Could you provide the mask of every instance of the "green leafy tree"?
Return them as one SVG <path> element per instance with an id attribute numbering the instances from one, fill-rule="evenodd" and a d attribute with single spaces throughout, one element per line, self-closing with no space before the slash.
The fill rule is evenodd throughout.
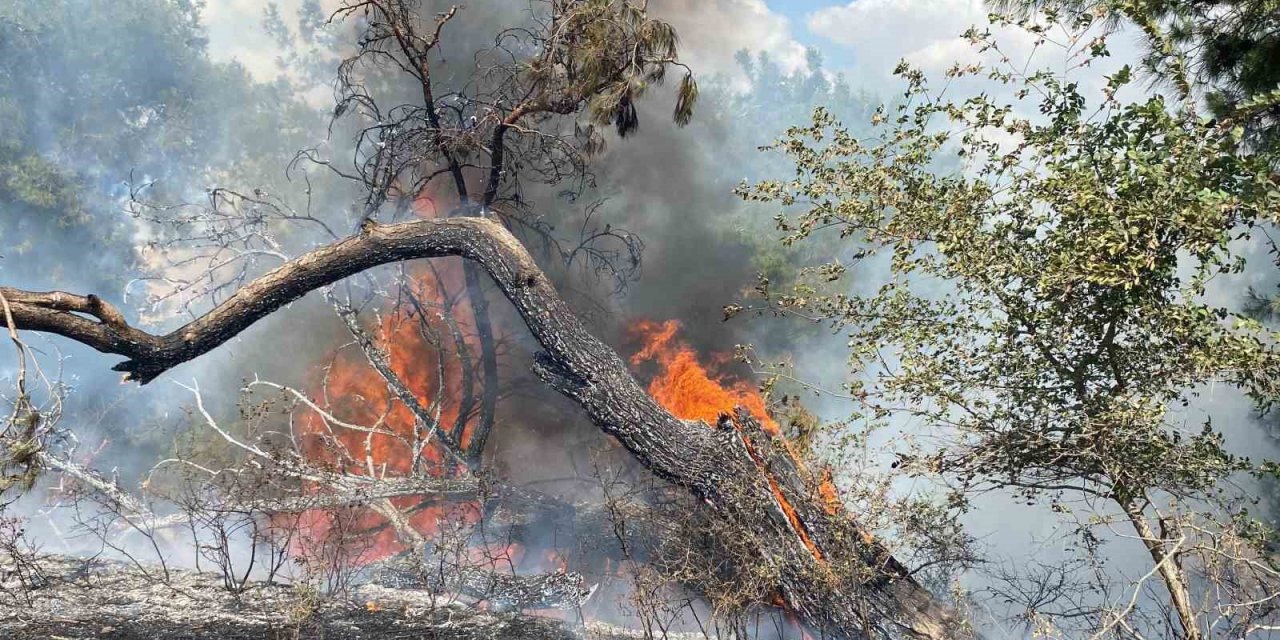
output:
<path id="1" fill-rule="evenodd" d="M 852 257 L 806 268 L 791 289 L 762 281 L 760 288 L 773 309 L 822 319 L 848 332 L 854 378 L 849 386 L 868 425 L 896 416 L 913 419 L 939 446 L 902 451 L 902 470 L 951 481 L 958 505 L 975 492 L 1003 489 L 1085 515 L 1084 539 L 1091 544 L 1117 522 L 1142 544 L 1167 597 L 1153 609 L 1099 606 L 1057 620 L 1103 636 L 1203 638 L 1213 631 L 1239 637 L 1263 632 L 1275 621 L 1276 571 L 1262 551 L 1258 527 L 1239 512 L 1225 490 L 1236 474 L 1266 469 L 1226 450 L 1222 433 L 1208 421 L 1190 427 L 1190 407 L 1210 385 L 1232 385 L 1260 398 L 1273 398 L 1280 387 L 1280 351 L 1257 321 L 1204 300 L 1209 281 L 1245 267 L 1235 248 L 1258 226 L 1273 221 L 1280 202 L 1280 186 L 1263 156 L 1247 153 L 1242 126 L 1206 119 L 1191 100 L 1172 102 L 1158 94 L 1129 104 L 1115 96 L 1133 78 L 1127 66 L 1112 77 L 1094 103 L 1071 78 L 1048 72 L 1023 74 L 984 33 L 973 30 L 967 36 L 1005 63 L 955 66 L 947 79 L 986 75 L 1007 86 L 1016 99 L 1008 104 L 981 93 L 960 100 L 930 86 L 922 72 L 900 65 L 908 101 L 873 115 L 879 135 L 855 137 L 825 110 L 817 110 L 812 125 L 794 128 L 774 147 L 795 162 L 795 177 L 742 186 L 744 197 L 785 206 L 776 221 L 788 245 L 809 243 L 828 233 L 844 238 Z M 1043 44 L 1055 20 L 1071 35 L 1068 54 L 1086 56 L 1105 52 L 1092 35 L 1095 13 L 1025 19 L 1021 24 Z M 936 169 L 947 156 L 962 160 L 956 172 Z M 886 275 L 873 286 L 848 281 L 866 279 L 879 267 Z"/>
<path id="2" fill-rule="evenodd" d="M 156 199 L 185 199 L 201 193 L 215 175 L 247 176 L 260 183 L 265 175 L 277 175 L 298 148 L 306 147 L 320 117 L 300 101 L 289 84 L 256 84 L 239 65 L 210 62 L 197 2 L 137 0 L 115 3 L 69 0 L 34 3 L 17 0 L 0 0 L 0 157 L 0 204 L 13 213 L 0 219 L 0 234 L 6 239 L 2 266 L 9 281 L 49 277 L 44 263 L 27 255 L 61 242 L 76 247 L 95 263 L 82 274 L 56 274 L 51 284 L 66 286 L 69 279 L 95 274 L 104 279 L 84 284 L 118 292 L 134 261 L 133 227 L 121 204 L 133 189 L 149 183 Z"/>
<path id="3" fill-rule="evenodd" d="M 1093 11 L 1113 15 L 1117 24 L 1123 18 L 1136 24 L 1143 31 L 1147 52 L 1143 64 L 1160 79 L 1179 83 L 1183 74 L 1193 79 L 1214 116 L 1244 122 L 1252 142 L 1260 148 L 1273 148 L 1280 139 L 1280 28 L 1280 8 L 1274 0 L 1074 0 L 1064 4 L 1076 11 Z M 1038 0 L 998 0 L 992 5 L 1001 10 L 1048 6 L 1052 4 Z M 1186 66 L 1179 71 L 1171 64 Z"/>

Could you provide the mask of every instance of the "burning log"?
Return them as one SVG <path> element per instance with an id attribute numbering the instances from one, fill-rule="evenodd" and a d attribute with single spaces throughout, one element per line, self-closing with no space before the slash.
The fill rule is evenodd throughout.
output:
<path id="1" fill-rule="evenodd" d="M 382 225 L 370 223 L 359 234 L 309 252 L 247 284 L 209 312 L 167 335 L 152 335 L 127 324 L 120 313 L 98 297 L 0 288 L 8 324 L 20 329 L 51 332 L 128 359 L 113 368 L 144 384 L 171 368 L 214 349 L 254 323 L 305 294 L 375 266 L 414 259 L 459 255 L 482 266 L 512 303 L 544 350 L 535 356 L 535 371 L 548 385 L 577 402 L 601 429 L 618 439 L 640 462 L 660 477 L 689 490 L 753 547 L 755 560 L 775 581 L 780 603 L 817 631 L 828 636 L 954 638 L 967 634 L 949 609 L 938 602 L 881 546 L 844 513 L 834 508 L 799 464 L 747 411 L 721 417 L 714 428 L 701 421 L 682 420 L 657 403 L 637 381 L 617 353 L 591 334 L 565 304 L 523 245 L 497 220 L 478 217 L 454 217 Z"/>

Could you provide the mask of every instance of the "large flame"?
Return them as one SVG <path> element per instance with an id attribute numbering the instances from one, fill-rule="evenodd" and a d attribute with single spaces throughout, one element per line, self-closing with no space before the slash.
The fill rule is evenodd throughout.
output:
<path id="1" fill-rule="evenodd" d="M 770 435 L 780 435 L 779 425 L 768 415 L 763 398 L 756 387 L 748 381 L 731 381 L 725 376 L 713 373 L 700 363 L 696 350 L 677 336 L 681 326 L 678 321 L 670 320 L 663 322 L 640 320 L 629 326 L 628 333 L 642 342 L 642 348 L 631 357 L 630 361 L 633 366 L 652 361 L 661 369 L 649 384 L 648 391 L 661 405 L 677 417 L 688 420 L 700 420 L 714 425 L 721 414 L 730 414 L 739 406 L 746 408 Z M 723 356 L 715 356 L 720 363 L 728 359 Z"/>
<path id="2" fill-rule="evenodd" d="M 309 459 L 326 461 L 350 473 L 401 476 L 409 474 L 412 470 L 415 416 L 408 406 L 395 397 L 386 381 L 368 362 L 364 352 L 354 345 L 336 353 L 315 391 L 329 402 L 331 414 L 343 421 L 388 432 L 369 435 L 360 431 L 335 429 L 331 432 L 340 450 L 349 453 L 354 460 L 340 460 L 319 415 L 308 421 L 308 432 L 316 437 L 303 440 Z M 451 429 L 459 418 L 463 383 L 459 357 L 475 358 L 471 353 L 460 353 L 444 321 L 431 315 L 439 308 L 440 292 L 450 288 L 439 281 L 451 274 L 418 269 L 410 273 L 405 291 L 431 307 L 422 311 L 407 302 L 382 318 L 376 326 L 366 327 L 377 348 L 387 354 L 390 368 L 443 429 Z M 419 469 L 431 475 L 442 475 L 445 451 L 438 438 L 431 438 L 418 453 L 424 463 Z M 453 322 L 470 327 L 470 309 L 461 301 L 454 307 Z M 461 445 L 466 447 L 472 421 L 467 417 Z"/>
<path id="3" fill-rule="evenodd" d="M 337 350 L 312 385 L 311 392 L 337 421 L 378 431 L 374 433 L 338 427 L 312 411 L 300 421 L 302 454 L 310 461 L 346 473 L 375 477 L 446 476 L 461 470 L 438 437 L 424 432 L 411 409 L 399 399 L 357 345 Z M 396 306 L 383 311 L 362 329 L 387 357 L 389 367 L 444 431 L 461 424 L 460 447 L 465 451 L 471 443 L 475 406 L 465 407 L 463 360 L 478 362 L 474 317 L 465 296 L 456 295 L 465 288 L 460 260 L 439 260 L 407 268 Z M 415 529 L 429 538 L 439 530 L 441 522 L 453 519 L 471 523 L 479 517 L 479 509 L 467 504 L 430 505 L 415 497 L 392 499 Z M 374 561 L 402 550 L 395 533 L 382 517 L 370 510 L 362 514 L 356 527 L 368 531 L 369 546 L 361 561 Z M 312 514 L 310 538 L 324 537 L 331 519 L 325 514 Z M 424 197 L 413 208 L 421 217 L 434 217 L 436 208 Z M 478 398 L 478 387 L 471 395 Z"/>
<path id="4" fill-rule="evenodd" d="M 438 440 L 413 451 L 415 420 L 412 411 L 400 401 L 357 346 L 336 351 L 310 390 L 338 421 L 374 428 L 384 434 L 334 428 L 317 414 L 302 420 L 302 450 L 309 460 L 352 474 L 395 477 L 419 473 L 441 477 L 459 470 Z M 450 297 L 464 288 L 460 261 L 435 261 L 434 265 L 418 267 L 408 272 L 406 290 L 426 305 L 400 304 L 364 328 L 389 359 L 389 365 L 424 407 L 430 407 L 442 427 L 463 424 L 461 447 L 470 445 L 473 416 L 465 414 L 463 361 L 479 362 L 472 312 L 464 296 Z M 742 406 L 759 421 L 763 430 L 788 452 L 802 471 L 804 467 L 768 411 L 763 396 L 753 383 L 724 373 L 729 356 L 715 353 L 703 363 L 696 350 L 680 337 L 679 321 L 642 321 L 633 322 L 627 333 L 642 345 L 630 359 L 632 366 L 657 365 L 647 391 L 676 417 L 715 424 L 720 416 Z M 429 539 L 445 522 L 476 523 L 482 510 L 471 504 L 434 505 L 415 498 L 396 498 L 391 503 L 405 513 L 413 527 Z M 565 559 L 554 550 L 545 550 L 546 558 L 532 558 L 520 544 L 512 543 L 493 549 L 482 547 L 470 550 L 480 564 L 490 562 L 499 570 L 530 562 L 550 568 L 565 568 Z M 392 555 L 403 548 L 383 517 L 369 509 L 358 516 L 358 528 L 366 531 L 367 549 L 358 561 L 370 562 Z M 783 513 L 819 562 L 826 560 L 764 461 L 757 460 Z M 331 513 L 306 513 L 310 538 L 323 537 L 334 521 Z M 819 490 L 831 514 L 839 503 L 829 473 L 824 472 Z M 755 446 L 747 439 L 747 448 L 756 457 Z"/>
<path id="5" fill-rule="evenodd" d="M 744 407 L 758 420 L 766 433 L 777 440 L 801 471 L 805 472 L 803 461 L 782 434 L 778 424 L 767 412 L 764 400 L 758 389 L 748 381 L 732 381 L 726 376 L 712 372 L 699 361 L 696 350 L 677 336 L 681 328 L 678 321 L 670 320 L 663 322 L 642 320 L 633 323 L 628 331 L 631 336 L 640 340 L 642 346 L 630 359 L 633 366 L 652 361 L 658 364 L 659 370 L 648 386 L 649 393 L 665 408 L 678 418 L 703 421 L 710 425 L 716 424 L 721 415 L 732 414 L 736 407 Z M 782 491 L 777 479 L 760 458 L 753 443 L 744 436 L 743 441 L 768 482 L 777 504 L 801 540 L 819 562 L 825 562 L 825 556 L 814 540 L 791 502 Z M 823 509 L 833 515 L 838 511 L 840 500 L 829 470 L 825 468 L 817 480 L 817 494 Z M 723 355 L 714 355 L 712 362 L 723 362 L 729 359 Z"/>

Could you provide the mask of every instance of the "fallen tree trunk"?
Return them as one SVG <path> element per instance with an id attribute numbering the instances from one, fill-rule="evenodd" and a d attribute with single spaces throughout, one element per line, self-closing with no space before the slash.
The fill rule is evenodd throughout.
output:
<path id="1" fill-rule="evenodd" d="M 40 566 L 33 585 L 19 584 L 3 562 L 0 567 L 0 610 L 0 637 L 12 640 L 46 640 L 53 638 L 115 640 L 295 640 L 301 637 L 334 640 L 381 638 L 431 638 L 435 640 L 583 640 L 628 640 L 642 636 L 620 627 L 579 623 L 529 615 L 483 611 L 420 591 L 387 588 L 373 584 L 359 586 L 347 597 L 324 597 L 311 589 L 282 584 L 249 583 L 238 593 L 229 592 L 217 575 L 170 569 L 167 583 L 156 579 L 158 570 L 148 571 L 124 563 L 57 556 L 43 556 L 33 559 Z"/>
<path id="2" fill-rule="evenodd" d="M 578 609 L 592 596 L 593 589 L 584 585 L 583 577 L 577 573 L 560 571 L 537 575 L 515 575 L 490 568 L 483 569 L 462 564 L 426 560 L 407 554 L 383 562 L 372 568 L 369 583 L 391 589 L 457 593 L 488 603 L 493 610 L 504 611 L 531 609 Z"/>
<path id="3" fill-rule="evenodd" d="M 496 220 L 459 217 L 368 226 L 359 234 L 309 252 L 247 284 L 209 312 L 167 335 L 155 336 L 128 325 L 121 313 L 98 297 L 0 288 L 1 320 L 19 329 L 51 332 L 128 359 L 113 368 L 144 384 L 168 369 L 207 353 L 259 320 L 309 292 L 378 265 L 420 258 L 461 256 L 483 266 L 514 306 L 544 350 L 535 356 L 535 370 L 545 382 L 581 405 L 595 424 L 616 438 L 653 473 L 691 491 L 752 544 L 762 569 L 774 577 L 781 602 L 815 630 L 828 636 L 954 638 L 966 635 L 952 613 L 905 572 L 904 568 L 842 511 L 830 509 L 803 468 L 746 413 L 724 417 L 717 426 L 678 419 L 651 399 L 616 352 L 588 332 L 567 306 L 522 244 Z"/>

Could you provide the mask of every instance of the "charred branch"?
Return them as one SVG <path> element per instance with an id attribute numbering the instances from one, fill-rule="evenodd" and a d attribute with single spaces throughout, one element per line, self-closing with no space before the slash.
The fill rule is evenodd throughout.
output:
<path id="1" fill-rule="evenodd" d="M 213 574 L 174 570 L 168 583 L 159 583 L 138 568 L 118 563 L 73 558 L 40 556 L 40 585 L 28 591 L 32 599 L 24 607 L 0 607 L 0 636 L 14 640 L 44 640 L 48 638 L 87 638 L 117 640 L 150 640 L 157 637 L 190 640 L 280 640 L 308 637 L 343 639 L 395 637 L 425 637 L 440 640 L 579 640 L 585 637 L 606 640 L 637 637 L 632 631 L 610 626 L 586 625 L 508 612 L 486 612 L 423 592 L 394 590 L 371 584 L 356 588 L 350 597 L 325 596 L 305 586 L 253 583 L 237 594 L 229 593 Z M 7 576 L 0 581 L 1 586 L 12 578 Z"/>
<path id="2" fill-rule="evenodd" d="M 361 233 L 302 255 L 242 287 L 222 303 L 177 331 L 157 337 L 120 321 L 120 314 L 85 296 L 0 289 L 12 308 L 12 317 L 17 329 L 51 332 L 128 359 L 114 367 L 142 383 L 214 349 L 254 323 L 309 292 L 375 266 L 414 259 L 459 255 L 482 266 L 512 304 L 543 348 L 534 369 L 549 385 L 577 402 L 602 430 L 616 438 L 641 462 L 660 477 L 689 490 L 751 541 L 763 566 L 776 575 L 778 592 L 784 604 L 820 633 L 843 636 L 955 638 L 964 635 L 947 607 L 942 606 L 845 513 L 829 509 L 800 469 L 744 411 L 714 426 L 677 419 L 648 395 L 616 353 L 588 331 L 560 297 L 523 245 L 500 223 L 486 218 L 455 217 L 384 225 L 371 224 Z"/>
<path id="3" fill-rule="evenodd" d="M 539 575 L 516 575 L 506 572 L 447 563 L 434 563 L 427 559 L 403 555 L 377 566 L 371 573 L 370 583 L 396 590 L 418 590 L 433 593 L 458 593 L 486 602 L 496 611 L 514 611 L 528 609 L 576 609 L 582 606 L 593 593 L 593 589 L 585 586 L 582 574 L 561 571 Z"/>

